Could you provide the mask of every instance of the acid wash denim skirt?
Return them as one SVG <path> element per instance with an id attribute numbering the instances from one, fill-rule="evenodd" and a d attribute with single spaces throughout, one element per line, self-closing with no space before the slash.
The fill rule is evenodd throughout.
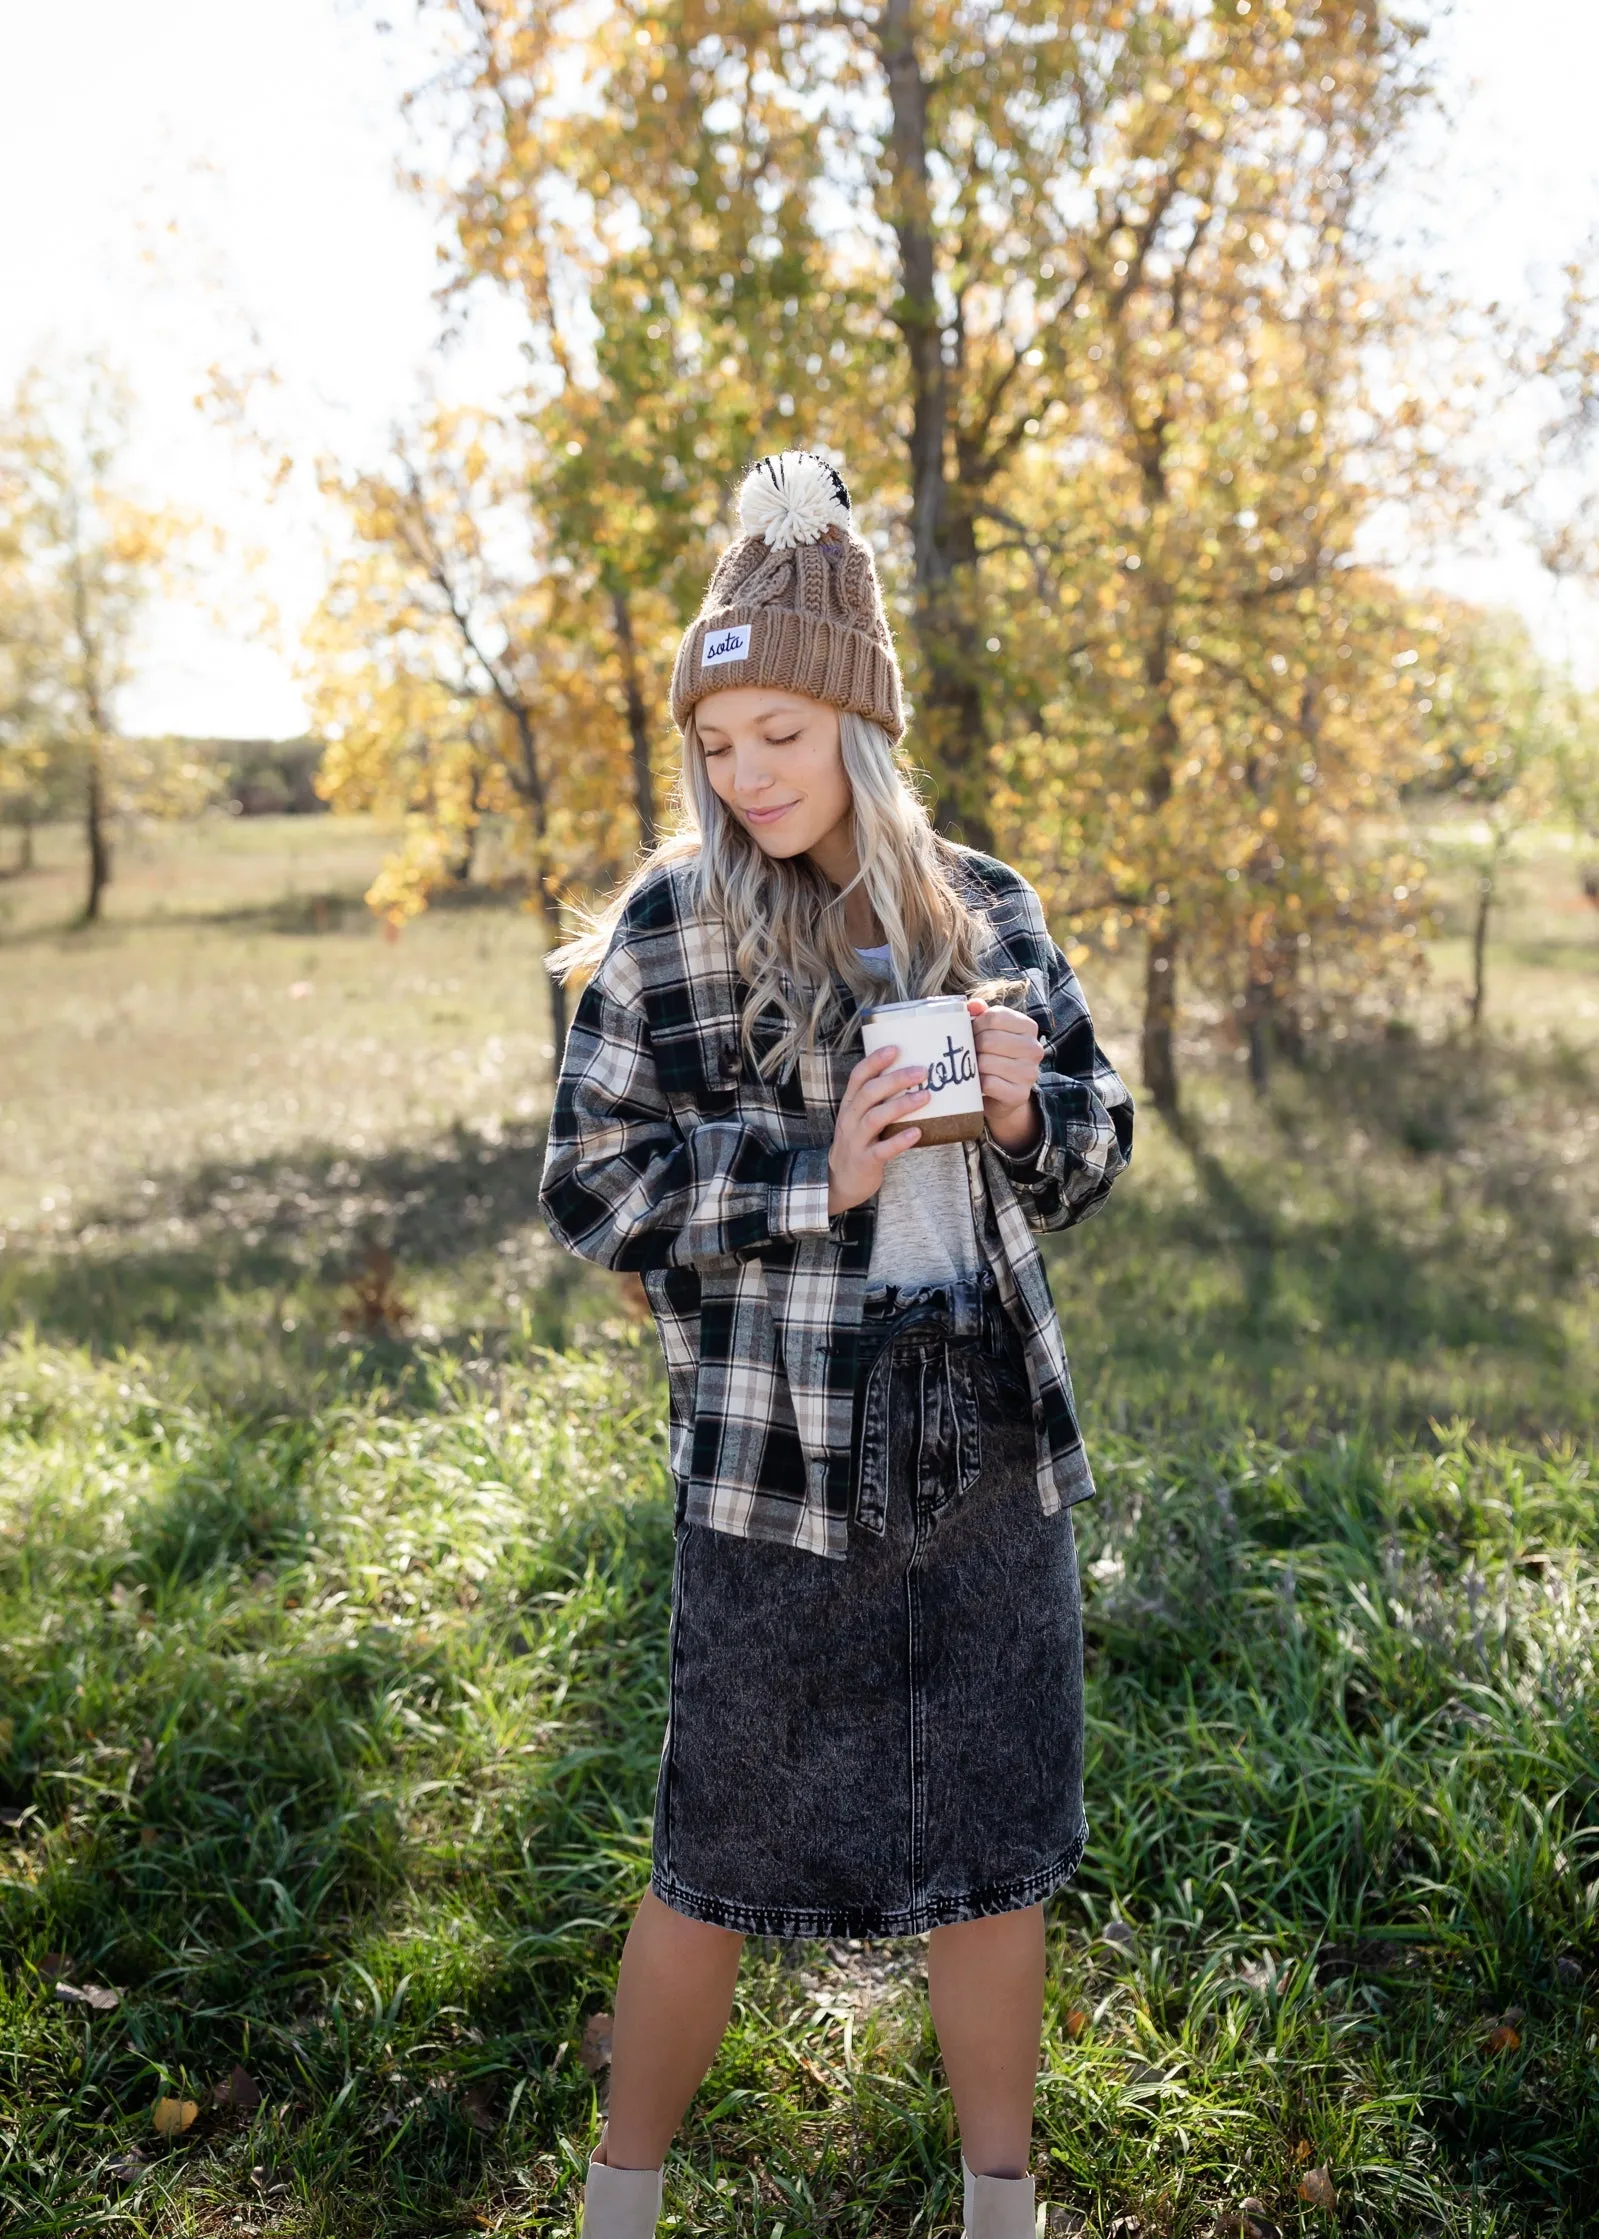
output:
<path id="1" fill-rule="evenodd" d="M 652 1889 L 678 1913 L 744 1933 L 807 1938 L 896 1936 L 1037 1904 L 1070 1878 L 1084 1853 L 1082 1644 L 1078 1575 L 1070 1511 L 1041 1512 L 1033 1421 L 1021 1352 L 986 1277 L 967 1284 L 871 1296 L 856 1420 L 855 1490 L 847 1556 L 842 1562 L 685 1523 L 677 1529 L 668 1723 L 656 1797 Z"/>

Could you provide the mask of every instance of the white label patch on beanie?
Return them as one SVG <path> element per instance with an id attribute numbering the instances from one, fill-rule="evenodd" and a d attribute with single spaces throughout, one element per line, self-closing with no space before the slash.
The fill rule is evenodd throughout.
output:
<path id="1" fill-rule="evenodd" d="M 748 657 L 751 631 L 751 625 L 742 625 L 709 633 L 702 642 L 701 667 L 708 668 L 743 660 Z"/>

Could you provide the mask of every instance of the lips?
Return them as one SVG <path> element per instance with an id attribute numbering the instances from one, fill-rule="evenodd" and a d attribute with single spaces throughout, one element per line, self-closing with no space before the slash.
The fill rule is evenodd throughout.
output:
<path id="1" fill-rule="evenodd" d="M 787 803 L 780 806 L 757 809 L 747 809 L 742 812 L 747 823 L 757 826 L 764 826 L 772 824 L 786 814 L 796 803 Z"/>

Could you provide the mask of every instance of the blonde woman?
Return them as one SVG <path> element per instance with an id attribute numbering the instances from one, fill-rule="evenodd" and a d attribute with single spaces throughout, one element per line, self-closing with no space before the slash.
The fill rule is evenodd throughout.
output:
<path id="1" fill-rule="evenodd" d="M 1132 1101 L 1098 1049 L 1076 981 L 1020 875 L 935 836 L 903 770 L 900 679 L 869 549 L 854 533 L 842 479 L 813 454 L 762 459 L 741 492 L 741 526 L 680 649 L 673 680 L 688 820 L 559 963 L 589 972 L 561 1067 L 542 1193 L 551 1230 L 574 1253 L 643 1276 L 665 1352 L 677 1514 L 668 1716 L 656 1801 L 652 1874 L 620 1961 L 608 2122 L 585 2188 L 586 2239 L 648 2239 L 660 2212 L 663 2156 L 726 2028 L 745 1934 L 815 1938 L 929 1933 L 928 1993 L 959 2123 L 970 2239 L 1033 2239 L 1030 2142 L 1044 1980 L 1043 1901 L 1075 1872 L 1083 1851 L 1081 1634 L 1070 1505 L 1092 1493 L 1056 1316 L 1033 1234 L 1092 1214 L 1130 1157 Z M 970 998 L 986 1139 L 921 1144 L 924 1075 L 888 1049 L 861 1057 L 862 1006 L 953 992 Z"/>

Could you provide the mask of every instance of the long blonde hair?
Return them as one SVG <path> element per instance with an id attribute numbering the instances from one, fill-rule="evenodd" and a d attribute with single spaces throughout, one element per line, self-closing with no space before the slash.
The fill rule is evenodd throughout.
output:
<path id="1" fill-rule="evenodd" d="M 588 916 L 580 932 L 550 956 L 550 969 L 565 977 L 597 968 L 634 893 L 663 864 L 694 862 L 696 906 L 726 924 L 737 972 L 749 989 L 741 1013 L 741 1037 L 753 1055 L 755 1021 L 768 1010 L 783 1018 L 784 1032 L 759 1058 L 763 1073 L 784 1072 L 802 1050 L 829 1039 L 843 1023 L 838 981 L 860 1000 L 978 991 L 990 985 L 977 968 L 984 930 L 956 887 L 954 851 L 934 832 L 905 765 L 885 729 L 857 713 L 840 711 L 842 763 L 851 789 L 859 873 L 849 889 L 836 889 L 806 855 L 781 860 L 765 854 L 712 789 L 693 712 L 684 726 L 680 826 L 648 858 L 604 908 Z M 890 952 L 885 966 L 875 967 L 862 960 L 845 931 L 845 898 L 855 885 L 863 888 Z"/>

